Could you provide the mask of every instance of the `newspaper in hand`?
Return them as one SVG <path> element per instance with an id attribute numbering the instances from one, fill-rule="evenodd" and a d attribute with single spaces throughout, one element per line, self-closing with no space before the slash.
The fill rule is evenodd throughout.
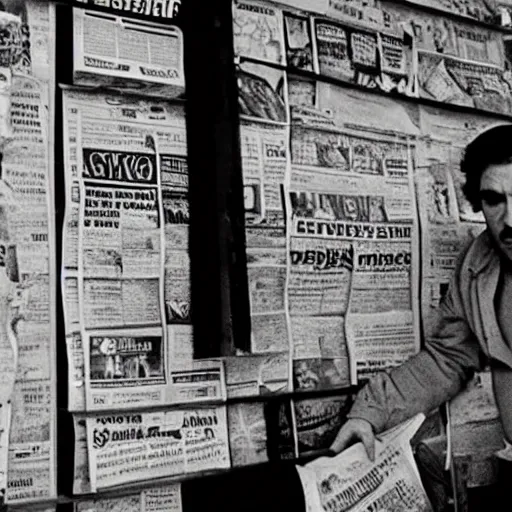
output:
<path id="1" fill-rule="evenodd" d="M 306 465 L 297 467 L 303 488 L 308 512 L 340 512 L 348 510 L 352 512 L 372 512 L 392 510 L 396 512 L 432 512 L 432 508 L 422 484 L 413 456 L 409 441 L 425 418 L 421 413 L 407 422 L 389 431 L 382 436 L 382 442 L 377 443 L 375 462 L 369 460 L 362 443 L 354 445 L 334 457 L 321 457 Z"/>

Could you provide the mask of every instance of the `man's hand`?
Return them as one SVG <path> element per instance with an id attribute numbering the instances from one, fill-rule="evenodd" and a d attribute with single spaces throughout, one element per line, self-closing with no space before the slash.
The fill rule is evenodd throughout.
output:
<path id="1" fill-rule="evenodd" d="M 336 453 L 340 452 L 347 447 L 354 441 L 361 441 L 363 444 L 370 460 L 374 462 L 375 454 L 375 437 L 372 425 L 367 420 L 355 418 L 350 419 L 342 426 L 330 448 L 330 449 Z"/>

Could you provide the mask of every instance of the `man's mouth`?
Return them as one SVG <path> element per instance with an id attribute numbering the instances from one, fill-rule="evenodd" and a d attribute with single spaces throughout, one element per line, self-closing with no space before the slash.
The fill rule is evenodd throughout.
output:
<path id="1" fill-rule="evenodd" d="M 512 230 L 508 230 L 508 229 L 502 232 L 499 237 L 501 243 L 505 245 L 511 245 L 512 243 Z"/>

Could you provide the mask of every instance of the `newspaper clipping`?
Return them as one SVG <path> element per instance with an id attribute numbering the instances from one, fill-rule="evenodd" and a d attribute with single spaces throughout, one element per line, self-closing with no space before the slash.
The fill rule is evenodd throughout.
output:
<path id="1" fill-rule="evenodd" d="M 421 226 L 422 268 L 421 306 L 423 325 L 423 333 L 426 340 L 432 335 L 437 325 L 439 304 L 446 292 L 460 254 L 463 250 L 485 227 L 482 213 L 476 214 L 466 200 L 461 190 L 462 180 L 459 167 L 464 146 L 481 130 L 490 125 L 490 119 L 474 115 L 460 113 L 454 115 L 436 108 L 421 107 L 421 129 L 424 134 L 418 142 L 416 157 L 416 184 L 419 218 Z"/>
<path id="2" fill-rule="evenodd" d="M 282 200 L 281 187 L 287 176 L 289 161 L 288 140 L 289 134 L 287 126 L 277 126 L 266 123 L 249 122 L 243 121 L 240 128 L 246 228 L 247 256 L 252 333 L 251 353 L 260 353 L 289 351 L 288 329 L 285 304 L 286 258 L 285 216 Z"/>
<path id="3" fill-rule="evenodd" d="M 151 95 L 170 97 L 178 97 L 184 94 L 183 39 L 181 29 L 172 25 L 165 25 L 76 8 L 73 11 L 74 45 L 74 81 L 75 85 L 103 86 Z"/>
<path id="4" fill-rule="evenodd" d="M 188 184 L 185 125 L 183 106 L 160 101 L 64 90 L 64 123 L 69 129 L 65 138 L 67 204 L 63 238 L 63 269 L 62 278 L 68 345 L 70 405 L 76 411 L 84 410 L 80 391 L 85 393 L 86 410 L 123 409 L 187 401 L 218 399 L 225 395 L 221 362 L 194 365 L 189 347 L 191 338 L 184 331 L 190 323 L 190 264 L 188 252 Z M 172 360 L 176 353 L 189 354 L 186 359 Z M 176 342 L 185 344 L 181 349 Z"/>
<path id="5" fill-rule="evenodd" d="M 248 57 L 277 64 L 285 64 L 282 11 L 273 4 L 248 0 L 234 0 L 232 5 L 233 9 L 233 30 L 235 55 L 241 57 Z"/>
<path id="6" fill-rule="evenodd" d="M 104 7 L 122 13 L 130 13 L 142 16 L 149 16 L 166 19 L 170 19 L 174 20 L 179 18 L 181 4 L 181 0 L 145 0 L 142 2 L 138 0 L 75 0 L 76 3 L 82 4 L 86 7 Z"/>
<path id="7" fill-rule="evenodd" d="M 228 405 L 228 414 L 229 438 L 232 466 L 237 467 L 262 463 L 268 461 L 267 444 L 267 428 L 264 413 L 264 403 L 253 402 L 255 403 L 236 403 Z"/>
<path id="8" fill-rule="evenodd" d="M 414 132 L 402 131 L 399 127 L 413 126 L 406 112 L 394 103 L 376 109 L 360 96 L 323 83 L 324 87 L 319 99 L 332 114 L 327 114 L 320 109 L 296 107 L 292 110 L 291 145 L 292 170 L 290 183 L 288 235 L 290 239 L 288 298 L 294 350 L 294 381 L 296 389 L 311 389 L 346 385 L 377 371 L 398 365 L 419 349 L 419 331 L 416 299 L 418 291 L 418 235 L 413 180 L 412 152 Z M 396 123 L 383 124 L 380 109 L 391 107 L 383 119 L 395 116 Z"/>
<path id="9" fill-rule="evenodd" d="M 168 486 L 149 488 L 136 494 L 115 498 L 107 498 L 83 501 L 76 504 L 75 512 L 182 512 L 182 508 L 181 489 L 180 484 L 168 485 Z"/>
<path id="10" fill-rule="evenodd" d="M 424 418 L 418 417 L 384 435 L 382 441 L 378 443 L 375 461 L 371 462 L 368 458 L 362 443 L 354 445 L 335 457 L 321 457 L 306 465 L 297 467 L 306 498 L 306 508 L 308 512 L 328 512 L 350 510 L 356 512 L 392 511 L 401 512 L 433 512 L 419 475 L 410 445 L 410 439 Z"/>
<path id="11" fill-rule="evenodd" d="M 131 412 L 122 414 L 87 417 L 86 424 L 91 487 L 94 492 L 99 488 L 115 486 L 132 482 L 207 470 L 230 468 L 230 459 L 226 412 L 225 406 L 188 410 L 161 411 L 137 413 Z"/>
<path id="12" fill-rule="evenodd" d="M 0 222 L 1 314 L 0 342 L 1 368 L 0 421 L 0 495 L 8 504 L 55 498 L 56 411 L 55 336 L 55 296 L 52 284 L 55 278 L 55 266 L 53 198 L 53 149 L 51 145 L 55 67 L 53 62 L 55 23 L 53 6 L 46 2 L 19 1 L 7 3 L 0 13 L 0 24 L 3 42 L 0 51 L 0 72 L 2 83 L 0 90 Z"/>

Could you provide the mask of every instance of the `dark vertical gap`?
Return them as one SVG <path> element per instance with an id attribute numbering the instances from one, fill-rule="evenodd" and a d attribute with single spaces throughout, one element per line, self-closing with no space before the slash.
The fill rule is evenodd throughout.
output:
<path id="1" fill-rule="evenodd" d="M 185 3 L 181 11 L 182 16 L 184 40 L 184 61 L 186 96 L 186 115 L 189 179 L 190 217 L 191 299 L 192 306 L 191 314 L 194 331 L 194 357 L 199 358 L 220 355 L 220 346 L 222 334 L 220 284 L 219 274 L 220 260 L 220 242 L 218 234 L 217 205 L 217 193 L 215 149 L 211 132 L 214 128 L 214 116 L 211 96 L 215 86 L 213 54 L 213 7 L 210 1 L 201 6 L 195 1 Z"/>
<path id="2" fill-rule="evenodd" d="M 234 347 L 250 353 L 251 347 L 250 333 L 251 335 L 249 296 L 247 265 L 244 198 L 242 165 L 241 160 L 240 123 L 238 104 L 238 89 L 234 57 L 233 38 L 233 26 L 231 1 L 225 1 L 222 5 L 221 15 L 224 21 L 224 26 L 222 32 L 222 44 L 226 55 L 225 70 L 225 82 L 230 111 L 232 164 L 229 187 L 228 198 L 229 217 L 231 224 L 230 250 L 231 258 L 231 304 Z"/>
<path id="3" fill-rule="evenodd" d="M 62 113 L 62 94 L 58 84 L 71 82 L 72 68 L 72 13 L 69 7 L 62 5 L 56 4 L 56 23 L 59 28 L 56 32 L 56 86 L 54 101 L 55 128 L 54 135 L 54 192 L 55 220 L 56 280 L 54 284 L 56 291 L 56 334 L 57 366 L 56 370 L 57 382 L 57 490 L 58 494 L 72 493 L 74 450 L 69 448 L 74 447 L 74 432 L 71 414 L 67 411 L 68 403 L 68 368 L 63 307 L 63 301 L 60 284 L 62 256 L 62 233 L 65 209 L 65 189 L 63 139 L 64 135 Z"/>
<path id="4" fill-rule="evenodd" d="M 234 354 L 232 284 L 241 282 L 233 271 L 234 230 L 239 236 L 240 222 L 231 223 L 231 208 L 240 206 L 241 178 L 233 180 L 233 176 L 240 176 L 240 156 L 238 140 L 237 104 L 231 33 L 231 1 L 205 2 L 190 0 L 182 5 L 181 16 L 184 32 L 185 54 L 186 106 L 189 171 L 190 179 L 190 243 L 191 265 L 192 320 L 194 327 L 194 354 L 196 358 Z"/>

